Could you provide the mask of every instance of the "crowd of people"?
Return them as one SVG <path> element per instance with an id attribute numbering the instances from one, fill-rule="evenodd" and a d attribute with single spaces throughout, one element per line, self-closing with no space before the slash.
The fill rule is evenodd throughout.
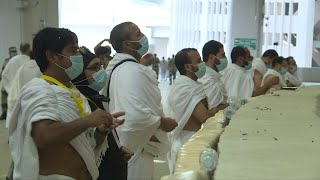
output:
<path id="1" fill-rule="evenodd" d="M 121 180 L 128 179 L 132 180 L 153 179 L 154 159 L 160 155 L 167 155 L 170 173 L 174 173 L 176 156 L 181 147 L 200 129 L 202 124 L 219 111 L 229 106 L 228 98 L 233 97 L 248 100 L 252 97 L 265 94 L 273 89 L 279 89 L 285 86 L 300 86 L 302 82 L 297 77 L 297 66 L 293 57 L 283 58 L 274 50 L 268 50 L 259 58 L 253 59 L 248 48 L 237 46 L 232 49 L 231 62 L 227 60 L 223 44 L 214 40 L 208 41 L 203 47 L 201 52 L 193 48 L 182 49 L 166 61 L 164 56 L 160 62 L 156 54 L 148 53 L 149 45 L 148 39 L 135 23 L 125 22 L 115 26 L 110 33 L 110 38 L 102 40 L 94 49 L 94 54 L 85 46 L 78 46 L 78 36 L 66 28 L 46 28 L 38 32 L 33 39 L 32 47 L 26 43 L 22 43 L 20 48 L 21 56 L 14 47 L 9 48 L 10 57 L 3 69 L 2 76 L 2 117 L 6 122 L 9 133 L 9 144 L 13 161 L 11 168 L 11 179 L 67 180 L 114 179 Z M 164 114 L 159 85 L 159 73 L 168 72 L 171 86 L 168 101 L 169 107 L 172 112 L 172 118 Z M 111 58 L 111 46 L 101 46 L 104 41 L 109 41 L 116 54 Z M 160 74 L 160 80 L 166 79 L 166 75 Z M 176 79 L 176 70 L 180 74 Z"/>
<path id="2" fill-rule="evenodd" d="M 151 66 L 152 70 L 156 71 L 157 77 L 158 80 L 160 76 L 160 81 L 167 81 L 169 78 L 169 83 L 171 86 L 173 82 L 176 78 L 176 75 L 177 69 L 175 65 L 174 56 L 175 55 L 173 55 L 166 60 L 165 57 L 162 57 L 162 60 L 158 59 L 157 54 L 146 53 L 148 54 L 143 55 L 140 61 L 140 63 L 146 66 Z"/>

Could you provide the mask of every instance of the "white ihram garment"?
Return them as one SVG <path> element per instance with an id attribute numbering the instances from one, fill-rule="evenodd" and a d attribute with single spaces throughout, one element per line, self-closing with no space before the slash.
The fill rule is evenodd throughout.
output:
<path id="1" fill-rule="evenodd" d="M 125 123 L 117 128 L 117 130 L 121 144 L 134 152 L 134 154 L 128 162 L 128 180 L 152 179 L 153 175 L 153 157 L 161 154 L 165 154 L 169 149 L 169 141 L 166 133 L 159 129 L 160 123 L 160 119 L 164 116 L 163 109 L 161 102 L 161 96 L 156 74 L 153 70 L 138 63 L 132 62 L 125 62 L 116 68 L 112 74 L 110 86 L 110 100 L 109 108 L 110 112 L 124 111 L 126 114 L 124 115 Z M 121 53 L 117 53 L 113 59 L 109 63 L 108 67 L 106 68 L 107 78 L 109 82 L 111 72 L 115 65 L 124 60 L 129 59 L 135 60 L 135 58 L 130 55 Z M 161 143 L 150 141 L 151 136 L 155 136 Z M 100 93 L 107 96 L 107 85 Z"/>
<path id="2" fill-rule="evenodd" d="M 31 135 L 32 127 L 32 123 L 35 122 L 46 119 L 54 121 L 67 122 L 71 122 L 76 119 L 80 119 L 80 114 L 76 105 L 69 92 L 65 89 L 56 85 L 51 85 L 46 81 L 40 78 L 34 78 L 21 89 L 21 93 L 12 112 L 9 127 L 9 145 L 11 150 L 11 154 L 14 162 L 14 180 L 39 179 L 39 158 L 36 145 Z M 99 173 L 98 168 L 107 146 L 107 141 L 105 141 L 97 148 L 94 137 L 94 129 L 90 128 L 72 140 L 70 144 L 79 154 L 81 156 L 87 167 L 88 171 L 91 175 L 93 180 L 97 179 Z M 83 99 L 85 112 L 87 115 L 91 113 L 90 107 L 85 97 L 76 89 L 72 89 L 72 91 Z"/>
<path id="3" fill-rule="evenodd" d="M 186 76 L 180 75 L 175 81 L 169 94 L 168 99 L 169 107 L 173 114 L 174 119 L 177 121 L 178 125 L 170 134 L 169 138 L 172 144 L 171 150 L 168 154 L 168 161 L 170 172 L 173 173 L 176 160 L 177 153 L 178 153 L 182 145 L 186 143 L 195 132 L 182 130 L 190 118 L 195 107 L 200 101 L 206 98 L 206 95 L 204 90 L 204 86 L 199 82 L 197 82 Z"/>
<path id="4" fill-rule="evenodd" d="M 245 68 L 239 66 L 235 64 L 229 64 L 227 68 L 225 70 L 221 71 L 222 77 L 222 81 L 224 84 L 228 93 L 228 97 L 237 97 L 241 99 L 249 99 L 252 95 L 254 88 L 254 80 L 253 82 L 254 71 L 246 71 Z"/>

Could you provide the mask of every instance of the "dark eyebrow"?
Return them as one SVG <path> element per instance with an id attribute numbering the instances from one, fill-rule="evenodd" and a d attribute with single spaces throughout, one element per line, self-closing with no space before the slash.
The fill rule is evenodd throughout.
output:
<path id="1" fill-rule="evenodd" d="M 69 49 L 80 49 L 79 46 L 75 45 L 73 45 L 69 47 L 71 48 Z"/>

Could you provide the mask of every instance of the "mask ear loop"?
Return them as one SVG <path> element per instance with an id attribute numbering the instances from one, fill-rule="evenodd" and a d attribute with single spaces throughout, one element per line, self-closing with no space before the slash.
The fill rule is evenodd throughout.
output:
<path id="1" fill-rule="evenodd" d="M 62 54 L 58 53 L 57 54 L 70 60 L 70 57 L 68 57 Z"/>
<path id="2" fill-rule="evenodd" d="M 61 66 L 56 63 L 54 63 L 55 65 L 64 70 L 65 70 L 67 69 Z"/>
<path id="3" fill-rule="evenodd" d="M 128 41 L 126 42 L 132 43 L 141 43 L 138 41 Z M 134 51 L 137 52 L 137 49 L 135 49 L 132 48 L 130 49 Z M 140 44 L 140 45 L 141 45 L 142 44 Z"/>
<path id="4" fill-rule="evenodd" d="M 70 60 L 70 58 L 62 54 L 58 53 L 55 54 L 59 54 L 57 55 L 64 57 Z M 56 63 L 54 63 L 55 65 L 64 70 L 65 70 L 67 69 L 61 66 Z"/>
<path id="5" fill-rule="evenodd" d="M 90 77 L 79 81 L 73 83 L 74 85 L 82 82 L 93 78 L 93 76 Z M 96 73 L 100 71 L 102 68 L 101 66 L 99 70 L 99 71 L 96 72 Z M 78 85 L 81 86 L 87 86 L 85 85 Z"/>
<path id="6" fill-rule="evenodd" d="M 214 57 L 220 61 L 220 59 L 216 56 L 212 54 Z M 216 61 L 213 61 L 214 65 L 217 66 L 219 65 L 214 62 Z"/>
<path id="7" fill-rule="evenodd" d="M 73 84 L 77 87 L 89 87 L 89 85 L 77 85 Z"/>
<path id="8" fill-rule="evenodd" d="M 77 84 L 85 81 L 93 78 L 94 77 L 89 77 L 91 78 L 87 78 L 73 83 L 75 86 Z M 79 86 L 83 86 L 83 85 L 79 85 Z M 84 85 L 84 86 L 88 86 L 86 85 Z"/>

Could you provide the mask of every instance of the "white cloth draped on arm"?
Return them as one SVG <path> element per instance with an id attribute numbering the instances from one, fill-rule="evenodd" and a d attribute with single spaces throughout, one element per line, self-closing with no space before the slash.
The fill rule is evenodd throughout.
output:
<path id="1" fill-rule="evenodd" d="M 200 82 L 204 85 L 204 89 L 208 99 L 208 105 L 209 109 L 211 109 L 223 103 L 226 103 L 227 99 L 227 92 L 224 85 L 221 80 L 222 75 L 211 68 L 207 66 L 206 69 L 206 73 L 203 77 L 199 79 L 199 83 Z"/>
<path id="2" fill-rule="evenodd" d="M 30 60 L 30 57 L 22 54 L 23 55 L 18 55 L 11 58 L 5 67 L 2 73 L 2 85 L 7 93 L 10 91 L 11 87 L 11 85 L 18 69 L 24 64 Z"/>
<path id="3" fill-rule="evenodd" d="M 9 145 L 11 150 L 11 154 L 14 162 L 14 179 L 18 180 L 23 179 L 38 179 L 39 173 L 39 158 L 37 148 L 31 135 L 32 123 L 45 119 L 63 122 L 69 122 L 80 118 L 79 111 L 69 92 L 61 87 L 55 85 L 51 85 L 44 80 L 39 78 L 34 78 L 21 89 L 21 93 L 13 110 L 9 126 Z M 102 156 L 105 152 L 107 146 L 105 141 L 99 147 L 94 150 L 92 146 L 96 144 L 92 142 L 94 138 L 88 139 L 89 134 L 93 134 L 93 129 L 91 128 L 70 141 L 71 146 L 77 151 L 84 161 L 93 179 L 97 178 L 99 174 L 98 167 Z M 81 97 L 85 103 L 85 110 L 86 114 L 92 113 L 85 97 L 77 90 L 73 88 L 73 91 Z"/>
<path id="4" fill-rule="evenodd" d="M 282 87 L 286 87 L 287 86 L 284 76 L 283 76 L 278 72 L 273 69 L 268 69 L 268 70 L 263 77 L 261 85 L 261 87 L 264 86 L 266 77 L 270 75 L 271 75 L 275 76 L 279 78 L 279 83 L 278 85 Z"/>
<path id="5" fill-rule="evenodd" d="M 16 72 L 16 74 L 12 82 L 10 90 L 8 93 L 8 105 L 6 123 L 6 128 L 8 128 L 9 124 L 9 118 L 10 120 L 12 110 L 19 96 L 21 88 L 31 80 L 36 77 L 38 77 L 42 74 L 35 60 L 31 60 L 21 66 Z"/>
<path id="6" fill-rule="evenodd" d="M 172 112 L 174 117 L 178 124 L 178 125 L 169 135 L 172 146 L 170 151 L 168 154 L 168 161 L 171 174 L 173 171 L 177 153 L 181 147 L 188 139 L 183 138 L 185 137 L 179 137 L 184 134 L 182 132 L 184 127 L 190 118 L 195 107 L 201 100 L 206 98 L 206 96 L 203 85 L 201 83 L 197 82 L 186 76 L 180 75 L 175 81 L 169 94 L 168 99 L 169 107 Z M 180 142 L 181 140 L 186 141 L 184 142 Z"/>
<path id="7" fill-rule="evenodd" d="M 135 164 L 141 155 L 142 150 L 149 150 L 149 152 L 155 156 L 166 153 L 169 149 L 169 141 L 166 133 L 159 129 L 160 123 L 160 118 L 164 116 L 163 109 L 161 102 L 161 95 L 155 72 L 147 67 L 138 63 L 132 62 L 125 62 L 114 70 L 111 78 L 110 89 L 110 100 L 109 108 L 110 112 L 124 111 L 125 113 L 124 117 L 125 123 L 117 128 L 118 133 L 121 145 L 125 146 L 134 152 L 134 156 L 129 160 L 128 165 L 129 171 L 128 178 L 134 179 L 135 178 L 144 178 L 145 172 L 144 166 L 139 168 L 140 172 L 136 172 L 130 175 L 131 169 L 136 169 Z M 131 59 L 135 60 L 135 58 L 127 54 L 117 53 L 112 61 L 111 60 L 106 70 L 109 81 L 111 71 L 116 64 L 126 59 Z M 150 141 L 151 136 L 156 136 L 160 143 Z M 107 85 L 101 92 L 103 95 L 107 95 Z"/>
<path id="8" fill-rule="evenodd" d="M 295 86 L 298 87 L 302 85 L 302 81 L 297 78 L 297 77 L 292 74 L 288 72 L 284 75 L 285 80 L 288 81 Z"/>
<path id="9" fill-rule="evenodd" d="M 262 74 L 262 76 L 266 73 L 268 69 L 266 65 L 263 60 L 259 57 L 259 58 L 254 59 L 252 63 L 252 69 L 255 70 L 256 70 Z"/>
<path id="10" fill-rule="evenodd" d="M 227 68 L 225 70 L 221 71 L 222 77 L 221 79 L 225 86 L 228 93 L 228 97 L 237 97 L 241 99 L 249 99 L 252 95 L 254 89 L 253 74 L 254 71 L 247 71 L 243 68 L 235 64 L 229 64 Z"/>

